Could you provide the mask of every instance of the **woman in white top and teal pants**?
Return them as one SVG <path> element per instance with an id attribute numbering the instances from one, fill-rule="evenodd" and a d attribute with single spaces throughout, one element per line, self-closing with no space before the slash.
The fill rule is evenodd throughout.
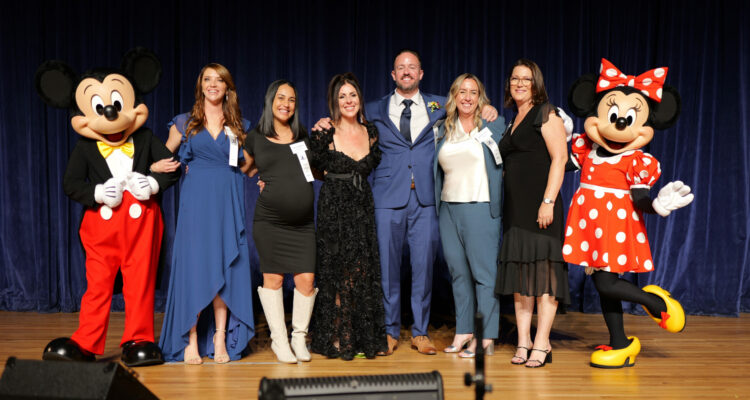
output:
<path id="1" fill-rule="evenodd" d="M 482 345 L 488 355 L 494 353 L 493 339 L 497 338 L 499 327 L 499 302 L 494 293 L 501 227 L 501 212 L 502 162 L 497 145 L 504 130 L 504 118 L 500 117 L 491 124 L 480 118 L 480 110 L 489 103 L 483 84 L 476 76 L 467 73 L 459 76 L 452 84 L 446 103 L 446 120 L 437 133 L 434 166 L 436 209 L 438 213 L 440 234 L 444 255 L 452 277 L 452 285 L 456 309 L 456 334 L 451 345 L 443 349 L 447 353 L 459 353 L 460 357 L 473 358 L 477 343 L 473 339 L 475 311 L 482 313 L 484 318 Z"/>

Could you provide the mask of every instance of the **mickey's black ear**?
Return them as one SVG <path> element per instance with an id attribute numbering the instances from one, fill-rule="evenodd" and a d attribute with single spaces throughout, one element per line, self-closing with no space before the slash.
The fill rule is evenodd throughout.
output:
<path id="1" fill-rule="evenodd" d="M 568 101 L 569 108 L 577 117 L 587 117 L 596 107 L 595 101 L 596 95 L 596 75 L 591 74 L 587 74 L 582 76 L 574 83 L 569 92 Z"/>
<path id="2" fill-rule="evenodd" d="M 670 86 L 664 86 L 662 89 L 662 98 L 660 103 L 653 102 L 654 105 L 651 114 L 651 123 L 654 129 L 659 130 L 663 130 L 669 128 L 675 124 L 681 112 L 681 99 L 679 94 L 675 88 Z"/>
<path id="3" fill-rule="evenodd" d="M 49 60 L 40 65 L 35 74 L 35 87 L 38 93 L 44 102 L 53 107 L 60 108 L 69 108 L 72 104 L 75 88 L 74 86 L 77 78 L 71 67 L 59 60 Z"/>
<path id="4" fill-rule="evenodd" d="M 158 84 L 160 80 L 162 71 L 161 64 L 157 56 L 152 52 L 142 47 L 136 47 L 125 54 L 122 63 L 122 68 L 129 76 L 137 92 L 141 94 L 145 94 L 151 92 Z"/>

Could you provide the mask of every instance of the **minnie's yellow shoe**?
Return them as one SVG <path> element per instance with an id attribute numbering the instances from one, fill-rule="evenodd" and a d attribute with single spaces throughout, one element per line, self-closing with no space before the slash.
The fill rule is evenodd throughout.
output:
<path id="1" fill-rule="evenodd" d="M 598 368 L 611 368 L 611 369 L 627 367 L 631 367 L 635 365 L 635 360 L 641 349 L 639 338 L 633 336 L 628 338 L 632 341 L 626 348 L 616 350 L 607 345 L 598 346 L 596 351 L 591 354 L 590 366 Z"/>
<path id="2" fill-rule="evenodd" d="M 646 307 L 643 307 L 646 312 L 652 319 L 658 323 L 660 327 L 670 332 L 675 333 L 681 332 L 685 328 L 686 320 L 683 308 L 679 302 L 673 298 L 671 296 L 669 292 L 656 285 L 650 285 L 643 287 L 643 291 L 657 295 L 666 303 L 667 311 L 661 313 L 661 318 L 657 318 L 650 313 Z"/>

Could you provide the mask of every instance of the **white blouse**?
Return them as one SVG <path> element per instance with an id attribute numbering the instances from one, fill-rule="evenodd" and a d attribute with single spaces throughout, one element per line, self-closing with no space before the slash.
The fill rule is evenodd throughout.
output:
<path id="1" fill-rule="evenodd" d="M 490 202 L 487 172 L 482 144 L 472 137 L 478 133 L 478 128 L 474 128 L 469 134 L 465 133 L 458 119 L 453 135 L 446 135 L 446 141 L 441 148 L 438 155 L 438 162 L 444 173 L 444 180 L 441 195 L 441 200 L 447 202 Z"/>

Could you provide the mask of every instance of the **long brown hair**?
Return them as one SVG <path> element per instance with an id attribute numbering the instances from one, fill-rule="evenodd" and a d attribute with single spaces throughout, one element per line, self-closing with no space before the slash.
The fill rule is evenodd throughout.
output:
<path id="1" fill-rule="evenodd" d="M 480 130 L 482 126 L 481 119 L 481 111 L 485 106 L 490 104 L 490 101 L 486 95 L 485 87 L 479 79 L 474 75 L 470 73 L 464 73 L 455 79 L 450 88 L 445 107 L 446 111 L 445 130 L 445 136 L 450 137 L 453 133 L 458 115 L 456 103 L 456 98 L 463 82 L 467 79 L 471 79 L 477 84 L 478 90 L 478 103 L 474 113 L 474 125 Z"/>
<path id="2" fill-rule="evenodd" d="M 209 63 L 201 69 L 195 87 L 195 102 L 191 111 L 186 130 L 186 136 L 191 136 L 199 133 L 206 123 L 205 116 L 204 103 L 205 99 L 202 88 L 202 81 L 205 71 L 210 68 L 217 72 L 221 79 L 225 82 L 227 87 L 225 99 L 222 104 L 223 113 L 225 126 L 229 126 L 234 134 L 237 135 L 240 145 L 244 144 L 246 133 L 243 126 L 241 112 L 239 106 L 239 102 L 233 78 L 227 68 L 220 64 L 216 63 Z"/>
<path id="3" fill-rule="evenodd" d="M 548 101 L 548 96 L 545 87 L 541 70 L 535 62 L 529 59 L 521 58 L 510 69 L 505 83 L 504 100 L 504 105 L 506 108 L 515 107 L 516 105 L 510 93 L 510 80 L 516 66 L 524 66 L 530 69 L 532 73 L 531 92 L 532 90 L 532 105 L 542 104 Z"/>
<path id="4" fill-rule="evenodd" d="M 335 75 L 331 80 L 328 87 L 328 94 L 327 98 L 330 115 L 336 125 L 341 119 L 341 112 L 338 103 L 338 97 L 341 87 L 348 83 L 353 86 L 359 98 L 359 109 L 357 118 L 359 123 L 363 124 L 367 123 L 364 111 L 364 100 L 360 86 L 356 77 L 353 73 L 349 72 Z"/>

